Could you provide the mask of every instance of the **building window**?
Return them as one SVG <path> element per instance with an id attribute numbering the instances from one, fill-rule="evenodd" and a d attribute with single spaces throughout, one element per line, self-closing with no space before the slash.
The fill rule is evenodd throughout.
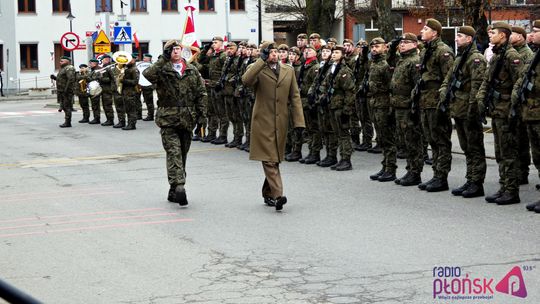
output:
<path id="1" fill-rule="evenodd" d="M 96 12 L 112 12 L 112 0 L 96 0 Z"/>
<path id="2" fill-rule="evenodd" d="M 149 43 L 147 42 L 139 42 L 139 48 L 136 48 L 136 47 L 135 43 L 132 43 L 132 51 L 138 53 L 138 58 L 135 59 L 140 60 L 142 60 L 143 55 L 147 53 L 149 53 Z"/>
<path id="3" fill-rule="evenodd" d="M 70 0 L 52 0 L 53 12 L 69 12 L 70 10 Z"/>
<path id="4" fill-rule="evenodd" d="M 131 0 L 131 11 L 134 12 L 146 12 L 147 10 L 147 0 Z"/>
<path id="5" fill-rule="evenodd" d="M 65 51 L 60 43 L 55 43 L 54 46 L 54 59 L 55 69 L 58 70 L 60 69 L 60 59 L 62 56 L 66 56 L 71 57 L 71 52 L 67 51 Z"/>
<path id="6" fill-rule="evenodd" d="M 38 49 L 37 44 L 21 44 L 20 47 L 20 54 L 21 70 L 37 70 L 38 68 Z"/>
<path id="7" fill-rule="evenodd" d="M 162 11 L 178 11 L 178 1 L 176 0 L 162 0 Z"/>
<path id="8" fill-rule="evenodd" d="M 214 11 L 215 9 L 214 0 L 199 0 L 199 10 L 202 11 Z"/>
<path id="9" fill-rule="evenodd" d="M 3 57 L 4 59 L 3 52 L 3 46 L 4 45 L 0 44 L 0 72 L 4 70 L 4 64 L 3 64 L 4 62 Z"/>
<path id="10" fill-rule="evenodd" d="M 230 0 L 230 10 L 245 10 L 245 0 Z"/>
<path id="11" fill-rule="evenodd" d="M 18 0 L 18 9 L 19 13 L 35 13 L 36 11 L 35 4 L 35 0 Z"/>

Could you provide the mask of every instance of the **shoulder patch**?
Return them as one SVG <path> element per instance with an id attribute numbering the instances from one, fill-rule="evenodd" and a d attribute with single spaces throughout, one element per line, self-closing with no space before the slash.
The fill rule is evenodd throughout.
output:
<path id="1" fill-rule="evenodd" d="M 421 65 L 422 64 L 417 64 L 415 65 L 417 69 L 420 69 Z"/>
<path id="2" fill-rule="evenodd" d="M 480 64 L 481 62 L 481 60 L 477 58 L 478 59 L 474 59 L 474 63 L 476 64 Z"/>
<path id="3" fill-rule="evenodd" d="M 347 76 L 347 74 L 343 74 L 342 77 L 342 78 L 346 78 Z"/>
<path id="4" fill-rule="evenodd" d="M 513 64 L 519 64 L 520 63 L 520 59 L 515 59 L 514 61 L 513 59 Z"/>
<path id="5" fill-rule="evenodd" d="M 445 57 L 449 57 L 450 55 L 450 53 L 448 52 L 446 52 L 442 55 Z"/>

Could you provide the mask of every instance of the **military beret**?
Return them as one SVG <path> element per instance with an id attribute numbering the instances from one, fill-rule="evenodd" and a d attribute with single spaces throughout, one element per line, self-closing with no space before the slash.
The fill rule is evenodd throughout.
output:
<path id="1" fill-rule="evenodd" d="M 504 22 L 496 22 L 492 24 L 493 29 L 505 29 L 509 31 L 510 32 L 512 32 L 512 28 L 511 27 L 508 23 Z"/>
<path id="2" fill-rule="evenodd" d="M 328 45 L 324 45 L 320 47 L 321 51 L 323 49 L 333 50 L 333 47 L 332 47 Z"/>
<path id="3" fill-rule="evenodd" d="M 347 43 L 351 43 L 349 44 L 354 45 L 354 42 L 350 39 L 344 39 L 343 42 L 343 44 Z"/>
<path id="4" fill-rule="evenodd" d="M 282 44 L 278 46 L 277 49 L 280 50 L 284 50 L 288 51 L 289 49 L 289 48 L 286 44 Z"/>
<path id="5" fill-rule="evenodd" d="M 512 26 L 512 32 L 514 32 L 522 35 L 525 40 L 527 39 L 527 33 L 523 27 L 519 26 Z"/>
<path id="6" fill-rule="evenodd" d="M 165 45 L 164 46 L 164 50 L 169 49 L 170 49 L 176 46 L 180 46 L 181 44 L 182 43 L 178 40 L 172 39 L 168 41 L 167 41 Z"/>
<path id="7" fill-rule="evenodd" d="M 538 28 L 540 28 L 540 19 L 536 20 L 533 22 L 533 27 Z"/>
<path id="8" fill-rule="evenodd" d="M 292 47 L 289 49 L 289 53 L 293 52 L 299 56 L 301 55 L 301 52 L 299 48 L 297 47 Z"/>
<path id="9" fill-rule="evenodd" d="M 228 42 L 227 44 L 227 48 L 237 47 L 237 44 L 234 42 Z"/>
<path id="10" fill-rule="evenodd" d="M 218 36 L 216 36 L 212 38 L 212 41 L 216 40 L 224 42 L 222 41 L 224 41 L 222 37 Z"/>
<path id="11" fill-rule="evenodd" d="M 470 26 L 462 26 L 458 28 L 458 33 L 460 33 L 473 37 L 475 36 L 476 32 L 474 28 Z"/>
<path id="12" fill-rule="evenodd" d="M 139 54 L 140 53 L 135 52 L 130 55 L 134 58 L 138 58 Z"/>
<path id="13" fill-rule="evenodd" d="M 152 55 L 148 53 L 146 53 L 142 56 L 145 57 L 152 58 Z"/>
<path id="14" fill-rule="evenodd" d="M 360 39 L 356 44 L 356 46 L 361 46 L 359 47 L 365 46 L 367 45 L 366 41 L 362 39 Z"/>
<path id="15" fill-rule="evenodd" d="M 441 23 L 437 20 L 432 18 L 430 18 L 426 20 L 426 26 L 437 32 L 440 35 L 442 32 L 442 27 Z"/>
<path id="16" fill-rule="evenodd" d="M 61 56 L 60 60 L 61 59 L 72 61 L 71 60 L 71 58 L 67 56 Z"/>
<path id="17" fill-rule="evenodd" d="M 256 49 L 257 49 L 257 46 L 254 44 L 249 44 L 248 43 L 247 48 Z"/>
<path id="18" fill-rule="evenodd" d="M 342 52 L 343 54 L 345 51 L 345 49 L 343 45 L 336 45 L 333 49 L 333 51 L 338 50 Z"/>
<path id="19" fill-rule="evenodd" d="M 246 41 L 242 41 L 240 42 L 239 42 L 238 46 L 242 46 L 247 47 L 248 43 Z"/>
<path id="20" fill-rule="evenodd" d="M 266 42 L 262 43 L 260 49 L 262 50 L 267 49 L 271 50 L 269 49 L 276 49 L 275 43 L 272 41 L 264 41 Z"/>
<path id="21" fill-rule="evenodd" d="M 386 43 L 384 39 L 380 37 L 379 37 L 372 39 L 372 40 L 369 45 L 371 46 L 377 44 L 384 44 Z"/>
<path id="22" fill-rule="evenodd" d="M 85 64 L 81 64 L 80 63 L 79 68 L 86 68 L 89 66 Z"/>
<path id="23" fill-rule="evenodd" d="M 312 50 L 316 51 L 315 47 L 312 46 L 312 45 L 308 45 L 304 48 L 306 49 L 310 48 L 308 49 L 314 49 Z"/>
<path id="24" fill-rule="evenodd" d="M 297 39 L 306 39 L 308 38 L 306 33 L 301 33 L 297 35 Z"/>
<path id="25" fill-rule="evenodd" d="M 309 37 L 309 39 L 320 39 L 320 35 L 317 33 L 312 33 Z"/>
<path id="26" fill-rule="evenodd" d="M 329 42 L 337 44 L 338 42 L 336 38 L 332 37 L 330 38 L 328 38 L 327 43 L 329 43 Z"/>
<path id="27" fill-rule="evenodd" d="M 402 40 L 406 40 L 416 42 L 418 42 L 417 36 L 413 33 L 408 32 L 402 35 Z"/>
<path id="28" fill-rule="evenodd" d="M 90 59 L 89 62 L 95 63 L 99 63 L 99 60 L 95 59 Z"/>

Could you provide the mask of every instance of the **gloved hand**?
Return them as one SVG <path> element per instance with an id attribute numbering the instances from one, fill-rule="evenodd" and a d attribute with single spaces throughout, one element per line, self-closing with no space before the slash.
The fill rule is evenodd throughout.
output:
<path id="1" fill-rule="evenodd" d="M 270 49 L 268 48 L 263 49 L 260 53 L 260 57 L 263 61 L 267 62 L 266 61 L 268 58 L 270 53 Z"/>
<path id="2" fill-rule="evenodd" d="M 162 55 L 164 59 L 168 61 L 169 60 L 171 59 L 172 50 L 172 46 L 171 48 L 164 49 L 163 53 Z"/>
<path id="3" fill-rule="evenodd" d="M 204 53 L 208 52 L 208 51 L 211 47 L 211 45 L 212 44 L 208 43 L 204 45 L 203 48 Z"/>
<path id="4" fill-rule="evenodd" d="M 57 80 L 57 77 L 53 74 L 51 74 L 50 77 L 50 79 L 55 80 Z"/>

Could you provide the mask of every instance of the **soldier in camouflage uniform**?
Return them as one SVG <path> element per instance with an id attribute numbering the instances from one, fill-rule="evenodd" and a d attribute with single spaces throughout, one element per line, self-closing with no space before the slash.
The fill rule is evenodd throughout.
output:
<path id="1" fill-rule="evenodd" d="M 289 115 L 289 126 L 287 134 L 287 140 L 290 140 L 291 144 L 291 152 L 285 156 L 285 160 L 292 162 L 298 161 L 303 158 L 301 153 L 303 142 L 303 134 L 294 131 L 294 127 L 292 119 L 292 115 Z M 295 76 L 298 84 L 299 79 L 299 77 L 305 75 L 300 75 L 302 68 L 303 64 L 300 58 L 300 52 L 299 48 L 295 47 L 291 47 L 289 50 L 288 60 L 290 65 L 292 66 L 295 72 Z M 291 105 L 289 105 L 289 109 L 291 112 Z"/>
<path id="2" fill-rule="evenodd" d="M 354 46 L 354 42 L 350 39 L 343 39 L 343 46 L 345 50 L 345 62 L 349 68 L 353 73 L 353 80 L 356 76 L 354 72 L 356 61 L 358 55 Z M 360 134 L 361 130 L 360 127 L 358 114 L 356 108 L 356 101 L 355 106 L 350 116 L 351 118 L 350 126 L 351 128 L 351 138 L 353 142 L 353 149 L 356 150 L 360 149 Z"/>
<path id="3" fill-rule="evenodd" d="M 306 33 L 301 33 L 297 35 L 297 42 L 296 46 L 299 48 L 301 55 L 300 59 L 302 62 L 302 64 L 305 60 L 304 53 L 305 49 L 308 45 L 308 38 Z"/>
<path id="4" fill-rule="evenodd" d="M 104 55 L 102 58 L 102 68 L 106 68 L 100 75 L 99 82 L 102 88 L 102 106 L 105 113 L 106 118 L 105 122 L 100 125 L 104 126 L 113 126 L 114 124 L 113 96 L 113 95 L 116 90 L 116 85 L 113 72 L 112 72 L 114 67 L 111 67 L 111 57 L 108 55 Z"/>
<path id="5" fill-rule="evenodd" d="M 404 186 L 411 186 L 421 184 L 421 173 L 423 169 L 422 132 L 420 124 L 414 122 L 411 118 L 411 93 L 415 85 L 418 75 L 417 65 L 419 64 L 420 60 L 417 47 L 418 43 L 417 37 L 412 33 L 405 33 L 402 37 L 399 47 L 400 55 L 393 73 L 391 83 L 391 106 L 395 109 L 396 133 L 406 141 L 405 150 L 407 163 L 405 175 L 395 180 L 395 183 Z"/>
<path id="6" fill-rule="evenodd" d="M 356 98 L 355 107 L 359 119 L 362 136 L 362 142 L 358 147 L 354 147 L 356 151 L 367 151 L 372 148 L 372 142 L 374 133 L 372 120 L 369 108 L 368 102 L 363 102 L 361 98 Z M 364 41 L 360 41 L 357 43 L 358 55 L 355 61 L 354 67 L 352 70 L 356 81 L 355 88 L 355 92 L 358 92 L 366 76 L 369 77 L 367 71 L 369 71 L 369 59 L 368 61 L 369 50 Z"/>
<path id="7" fill-rule="evenodd" d="M 137 120 L 142 120 L 142 99 L 141 101 L 142 90 L 140 86 L 138 85 L 137 84 L 136 93 L 137 97 L 136 98 L 136 102 L 135 104 L 136 108 L 136 112 Z M 133 52 L 131 55 L 134 60 L 135 64 L 133 65 L 137 66 L 137 63 L 140 62 L 139 59 L 139 53 L 137 52 Z"/>
<path id="8" fill-rule="evenodd" d="M 112 76 L 115 87 L 113 94 L 114 106 L 118 119 L 118 123 L 113 126 L 113 128 L 122 128 L 126 127 L 126 111 L 124 97 L 122 93 L 122 88 L 123 86 L 122 81 L 125 74 L 126 69 L 126 65 L 128 62 L 128 54 L 125 52 L 118 52 L 113 55 L 113 59 L 116 63 L 116 66 L 110 68 L 110 72 Z"/>
<path id="9" fill-rule="evenodd" d="M 136 123 L 138 119 L 138 106 L 141 102 L 139 95 L 139 71 L 136 67 L 135 62 L 135 58 L 133 58 L 126 66 L 123 79 L 122 80 L 122 99 L 123 97 L 125 111 L 127 115 L 128 121 L 126 126 L 121 129 L 123 130 L 136 130 Z"/>
<path id="10" fill-rule="evenodd" d="M 533 57 L 530 59 L 529 63 L 525 65 L 523 71 L 525 72 L 519 79 L 514 86 L 512 93 L 512 108 L 516 110 L 515 114 L 519 116 L 517 119 L 522 119 L 526 124 L 528 131 L 532 153 L 533 162 L 536 168 L 540 171 L 540 85 L 540 77 L 528 78 L 532 75 L 540 75 L 540 51 L 537 50 Z M 534 21 L 531 33 L 531 40 L 535 45 L 540 46 L 540 20 Z M 540 200 L 527 204 L 526 209 L 533 212 L 540 213 Z"/>
<path id="11" fill-rule="evenodd" d="M 101 107 L 100 103 L 101 99 L 101 94 L 97 94 L 96 96 L 91 96 L 90 98 L 91 102 L 91 106 L 93 114 L 93 120 L 90 121 L 89 124 L 100 124 L 100 117 Z M 91 59 L 89 62 L 89 69 L 87 77 L 87 83 L 90 83 L 92 81 L 99 81 L 101 74 L 95 70 L 99 69 L 99 61 L 96 59 Z"/>
<path id="12" fill-rule="evenodd" d="M 244 126 L 246 139 L 244 143 L 236 148 L 243 150 L 249 152 L 250 134 L 251 114 L 255 97 L 253 91 L 250 87 L 246 86 L 242 83 L 241 78 L 247 69 L 249 65 L 255 61 L 254 55 L 254 51 L 257 47 L 253 44 L 248 44 L 243 52 L 244 53 L 242 58 L 243 62 L 238 73 L 239 73 L 240 81 L 235 92 L 236 95 L 239 100 L 240 104 L 242 117 L 242 121 Z"/>
<path id="13" fill-rule="evenodd" d="M 523 69 L 523 64 L 519 53 L 514 49 L 509 41 L 511 33 L 511 28 L 506 22 L 495 22 L 491 31 L 490 42 L 494 44 L 494 53 L 477 96 L 481 118 L 485 115 L 490 115 L 492 119 L 492 129 L 495 141 L 495 152 L 496 160 L 499 166 L 500 182 L 500 188 L 496 193 L 485 198 L 487 202 L 502 205 L 520 203 L 519 192 L 519 181 L 520 177 L 519 166 L 518 138 L 515 128 L 510 127 L 509 119 L 512 89 Z M 490 111 L 485 111 L 487 106 Z"/>
<path id="14" fill-rule="evenodd" d="M 529 139 L 526 122 L 521 121 L 517 124 L 518 132 L 517 130 L 520 160 L 520 184 L 528 184 L 529 167 L 531 162 L 531 157 Z M 527 34 L 524 28 L 519 26 L 512 26 L 512 33 L 510 37 L 510 41 L 512 45 L 520 55 L 524 65 L 529 64 L 534 56 L 534 54 L 530 47 L 526 44 Z"/>
<path id="15" fill-rule="evenodd" d="M 186 159 L 190 146 L 196 117 L 206 117 L 206 104 L 207 94 L 202 77 L 196 68 L 184 60 L 181 56 L 182 49 L 179 41 L 171 40 L 165 44 L 163 54 L 157 62 L 143 72 L 144 77 L 156 86 L 158 97 L 158 107 L 156 117 L 156 123 L 160 129 L 163 146 L 166 152 L 168 181 L 170 186 L 168 197 L 169 201 L 179 203 L 182 207 L 188 204 L 187 198 L 184 186 L 186 181 Z"/>
<path id="16" fill-rule="evenodd" d="M 227 135 L 229 124 L 223 99 L 220 93 L 220 87 L 218 85 L 226 58 L 226 54 L 221 49 L 223 43 L 223 39 L 217 35 L 212 41 L 212 48 L 207 51 L 201 53 L 199 62 L 207 67 L 209 78 L 206 80 L 208 89 L 209 100 L 208 105 L 208 134 L 200 141 L 222 144 L 227 143 Z M 216 133 L 219 127 L 219 138 L 216 137 Z"/>
<path id="17" fill-rule="evenodd" d="M 88 123 L 90 114 L 89 101 L 89 95 L 86 90 L 86 85 L 82 85 L 87 83 L 88 70 L 88 66 L 85 64 L 79 64 L 79 71 L 76 72 L 75 77 L 76 81 L 75 82 L 75 91 L 78 97 L 79 103 L 83 112 L 83 119 L 78 121 L 80 123 Z"/>
<path id="18" fill-rule="evenodd" d="M 371 62 L 369 68 L 369 78 L 367 95 L 370 109 L 372 114 L 379 144 L 382 149 L 383 153 L 382 167 L 380 171 L 370 176 L 370 180 L 377 180 L 383 182 L 393 181 L 396 177 L 396 161 L 395 130 L 395 121 L 393 109 L 390 106 L 390 87 L 392 76 L 392 71 L 386 60 L 387 47 L 384 39 L 378 37 L 373 39 L 370 43 L 371 55 Z"/>
<path id="19" fill-rule="evenodd" d="M 225 145 L 226 147 L 233 148 L 241 145 L 244 133 L 240 107 L 238 99 L 234 95 L 234 91 L 238 82 L 238 76 L 239 64 L 241 64 L 241 57 L 236 56 L 237 46 L 235 42 L 230 42 L 227 46 L 226 51 L 227 57 L 223 67 L 221 79 L 224 79 L 222 84 L 223 88 L 221 92 L 222 97 L 226 107 L 226 114 L 233 127 L 233 140 Z"/>
<path id="20" fill-rule="evenodd" d="M 152 85 L 147 86 L 141 85 L 140 85 L 142 92 L 143 98 L 146 105 L 147 111 L 147 116 L 141 120 L 145 121 L 153 121 L 154 119 L 155 108 L 154 105 L 154 86 Z M 147 53 L 143 55 L 143 63 L 147 64 L 152 62 L 152 55 Z"/>
<path id="21" fill-rule="evenodd" d="M 486 173 L 486 165 L 483 130 L 478 113 L 478 107 L 476 96 L 479 88 L 483 81 L 487 64 L 485 57 L 477 49 L 473 38 L 477 33 L 471 26 L 462 26 L 458 30 L 455 40 L 458 47 L 457 57 L 452 68 L 447 75 L 441 87 L 439 108 L 446 109 L 454 119 L 457 134 L 460 146 L 466 156 L 466 183 L 460 187 L 452 190 L 453 195 L 470 198 L 484 195 L 483 185 Z"/>
<path id="22" fill-rule="evenodd" d="M 63 124 L 58 126 L 62 128 L 71 127 L 72 110 L 73 104 L 73 99 L 75 84 L 75 69 L 71 63 L 71 58 L 66 56 L 62 56 L 60 60 L 60 69 L 57 76 L 51 75 L 51 79 L 56 80 L 57 94 L 57 100 L 60 105 L 59 111 L 64 111 L 65 116 L 65 120 Z"/>
<path id="23" fill-rule="evenodd" d="M 442 28 L 441 24 L 435 19 L 427 19 L 426 23 L 421 31 L 422 39 L 427 45 L 421 54 L 422 62 L 425 63 L 425 69 L 420 76 L 422 81 L 420 102 L 419 103 L 421 119 L 424 132 L 425 138 L 432 147 L 433 161 L 433 178 L 427 182 L 421 183 L 418 187 L 429 192 L 435 192 L 444 191 L 449 189 L 447 179 L 451 166 L 452 157 L 451 152 L 452 145 L 451 141 L 452 123 L 448 112 L 443 112 L 437 109 L 439 98 L 439 89 L 447 74 L 453 65 L 454 57 L 452 50 L 441 40 Z"/>

